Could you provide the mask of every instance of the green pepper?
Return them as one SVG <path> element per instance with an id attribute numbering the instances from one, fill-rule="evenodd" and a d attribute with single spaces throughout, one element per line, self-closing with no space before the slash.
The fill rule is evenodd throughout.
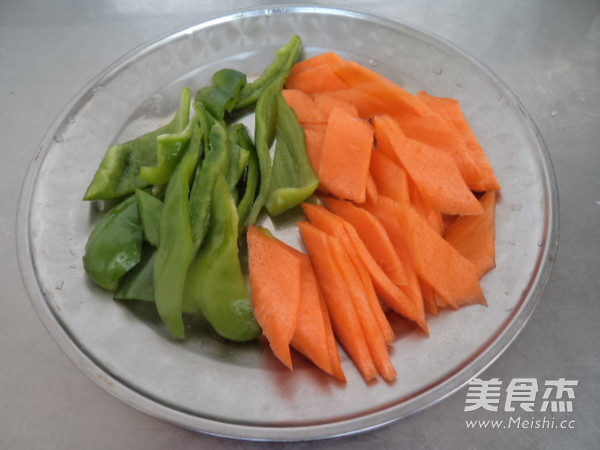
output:
<path id="1" fill-rule="evenodd" d="M 188 124 L 181 132 L 162 134 L 156 138 L 157 144 L 156 154 L 157 164 L 152 166 L 145 166 L 140 168 L 140 177 L 146 182 L 151 185 L 159 185 L 166 184 L 171 176 L 183 154 L 194 133 L 199 133 L 200 126 L 196 120 L 192 120 Z"/>
<path id="2" fill-rule="evenodd" d="M 137 189 L 147 187 L 149 183 L 140 177 L 141 167 L 157 165 L 157 139 L 160 135 L 179 132 L 185 129 L 189 121 L 191 92 L 188 88 L 184 88 L 181 93 L 180 107 L 178 112 L 167 125 L 125 143 L 113 145 L 108 148 L 98 169 L 95 174 L 93 179 L 84 196 L 84 200 L 111 200 L 118 199 L 132 193 Z"/>
<path id="3" fill-rule="evenodd" d="M 135 197 L 137 202 L 138 210 L 142 225 L 144 238 L 147 242 L 154 246 L 158 246 L 160 227 L 160 219 L 163 206 L 163 202 L 159 199 L 145 191 L 137 189 L 135 193 Z"/>
<path id="4" fill-rule="evenodd" d="M 304 130 L 294 111 L 287 103 L 280 92 L 277 101 L 276 144 L 272 172 L 272 181 L 268 198 L 265 206 L 271 215 L 276 215 L 296 206 L 309 197 L 318 188 L 319 180 L 313 169 L 307 153 Z"/>
<path id="5" fill-rule="evenodd" d="M 265 204 L 269 194 L 272 175 L 272 167 L 270 149 L 275 138 L 276 131 L 277 109 L 277 98 L 281 91 L 285 79 L 281 78 L 272 82 L 268 86 L 261 94 L 256 104 L 255 121 L 255 143 L 259 164 L 260 182 L 258 188 L 258 194 L 252 206 L 244 227 L 255 223 L 261 210 Z"/>
<path id="6" fill-rule="evenodd" d="M 238 219 L 235 205 L 228 190 L 224 175 L 218 172 L 212 194 L 210 213 L 211 219 L 206 239 L 189 269 L 186 285 L 186 297 L 189 297 L 188 303 L 196 305 L 218 334 L 225 338 L 235 341 L 245 341 L 256 339 L 260 334 L 261 330 L 254 317 L 252 305 L 240 262 L 238 244 Z"/>
<path id="7" fill-rule="evenodd" d="M 184 326 L 182 317 L 184 286 L 188 268 L 194 257 L 194 248 L 190 215 L 190 186 L 197 164 L 200 149 L 189 147 L 172 176 L 167 187 L 160 221 L 159 244 L 157 248 L 153 275 L 155 294 L 155 300 L 160 317 L 174 336 L 180 338 L 184 337 Z"/>
<path id="8" fill-rule="evenodd" d="M 244 86 L 239 95 L 235 108 L 237 110 L 245 108 L 252 105 L 257 102 L 263 91 L 274 81 L 287 78 L 292 67 L 298 59 L 302 46 L 302 41 L 298 35 L 292 35 L 289 42 L 278 50 L 273 61 L 262 73 L 256 80 Z"/>
<path id="9" fill-rule="evenodd" d="M 226 178 L 229 190 L 234 196 L 237 204 L 237 192 L 236 188 L 244 173 L 248 164 L 250 151 L 247 147 L 246 139 L 250 139 L 247 135 L 247 130 L 244 124 L 238 123 L 229 127 L 229 134 L 231 138 L 231 154 L 230 163 Z"/>
<path id="10" fill-rule="evenodd" d="M 154 282 L 153 278 L 156 253 L 155 247 L 149 246 L 144 246 L 142 253 L 141 261 L 128 272 L 124 275 L 119 284 L 118 288 L 114 294 L 115 300 L 138 300 L 150 302 L 155 302 L 154 289 Z"/>
<path id="11" fill-rule="evenodd" d="M 215 179 L 216 173 L 226 173 L 229 166 L 231 150 L 231 143 L 227 129 L 224 123 L 220 121 L 215 121 L 208 136 L 208 150 L 207 150 L 201 166 L 194 180 L 190 195 L 191 217 L 193 239 L 195 252 L 199 249 L 206 235 L 210 216 L 210 202 Z"/>
<path id="12" fill-rule="evenodd" d="M 93 281 L 103 288 L 113 291 L 117 289 L 120 278 L 139 262 L 141 258 L 143 235 L 142 227 L 135 196 L 131 195 L 108 211 L 95 225 L 88 239 L 83 258 L 84 269 Z"/>
<path id="13" fill-rule="evenodd" d="M 238 71 L 231 69 L 223 69 L 216 72 L 212 78 L 212 85 L 200 89 L 195 96 L 195 102 L 204 104 L 207 110 L 217 119 L 224 119 L 226 113 L 231 112 L 237 101 L 238 95 L 247 83 L 246 75 Z"/>

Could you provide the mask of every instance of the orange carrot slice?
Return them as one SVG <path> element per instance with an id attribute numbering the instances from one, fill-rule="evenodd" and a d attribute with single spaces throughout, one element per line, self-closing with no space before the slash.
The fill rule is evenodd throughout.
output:
<path id="1" fill-rule="evenodd" d="M 298 308 L 300 300 L 301 261 L 299 257 L 281 246 L 278 240 L 267 235 L 257 227 L 253 226 L 248 229 L 247 235 L 249 254 L 249 278 L 251 289 L 253 307 L 255 316 L 276 357 L 289 368 L 293 367 L 290 350 L 290 344 L 296 328 Z"/>
<path id="2" fill-rule="evenodd" d="M 433 208 L 443 213 L 452 214 L 482 214 L 482 209 L 477 199 L 469 189 L 456 166 L 455 162 L 449 155 L 442 151 L 411 139 L 407 139 L 398 124 L 389 116 L 379 116 L 374 119 L 375 134 L 379 148 L 384 148 L 386 155 L 393 152 L 419 190 L 425 202 Z"/>
<path id="3" fill-rule="evenodd" d="M 335 107 L 330 113 L 318 168 L 318 175 L 322 185 L 330 192 L 338 197 L 355 201 L 360 203 L 365 201 L 369 172 L 370 155 L 373 143 L 373 129 L 369 123 L 352 115 L 340 108 Z"/>
<path id="4" fill-rule="evenodd" d="M 369 252 L 377 263 L 394 284 L 400 286 L 406 284 L 406 279 L 405 270 L 385 229 L 379 220 L 365 209 L 354 205 L 350 202 L 326 197 L 323 200 L 327 208 L 351 224 Z"/>
<path id="5" fill-rule="evenodd" d="M 378 193 L 397 201 L 410 202 L 409 186 L 409 182 L 407 174 L 403 167 L 397 164 L 381 151 L 373 151 L 371 155 L 370 171 L 375 183 Z"/>
<path id="6" fill-rule="evenodd" d="M 311 95 L 315 105 L 325 117 L 328 117 L 334 107 L 338 107 L 343 109 L 352 115 L 359 117 L 358 110 L 354 105 L 350 103 L 330 95 L 330 91 L 326 91 L 328 92 L 315 93 Z"/>
<path id="7" fill-rule="evenodd" d="M 319 92 L 347 89 L 348 85 L 340 78 L 330 66 L 326 65 L 321 65 L 316 67 L 292 74 L 286 79 L 285 86 L 290 89 L 297 89 L 309 94 Z"/>
<path id="8" fill-rule="evenodd" d="M 306 246 L 318 280 L 322 288 L 326 304 L 329 311 L 334 332 L 365 380 L 369 381 L 376 377 L 377 372 L 366 341 L 359 318 L 350 296 L 349 290 L 340 274 L 338 265 L 331 249 L 330 239 L 327 234 L 307 222 L 299 222 L 299 226 L 303 240 Z"/>
<path id="9" fill-rule="evenodd" d="M 363 289 L 364 285 L 360 273 L 355 270 L 355 265 L 340 239 L 333 237 L 329 237 L 331 249 L 341 275 L 349 289 L 350 297 L 355 307 L 365 338 L 366 342 L 377 371 L 388 381 L 393 381 L 396 377 L 396 371 L 390 358 L 387 349 L 387 343 L 374 309 L 371 300 L 376 302 L 376 309 L 379 305 L 377 299 L 374 295 L 369 299 L 368 292 Z M 391 332 L 391 328 L 387 322 L 387 325 Z"/>
<path id="10" fill-rule="evenodd" d="M 314 98 L 319 97 L 328 97 L 337 101 L 352 105 L 357 111 L 360 118 L 368 119 L 376 115 L 385 114 L 393 114 L 396 110 L 383 100 L 365 91 L 355 88 L 349 88 L 341 90 L 321 92 L 312 94 Z"/>
<path id="11" fill-rule="evenodd" d="M 484 213 L 478 216 L 461 216 L 449 227 L 445 234 L 445 239 L 465 257 L 475 264 L 477 271 L 477 275 L 479 279 L 496 266 L 495 257 L 495 219 L 496 191 L 489 191 L 483 195 L 480 201 L 482 205 Z"/>
<path id="12" fill-rule="evenodd" d="M 404 317 L 415 322 L 428 334 L 429 330 L 425 321 L 422 301 L 414 295 L 415 301 L 406 294 L 402 286 L 395 285 L 376 262 L 352 225 L 340 217 L 318 206 L 309 204 L 302 204 L 304 212 L 316 226 L 333 236 L 341 238 L 346 247 L 353 250 L 353 255 L 363 263 L 371 278 L 373 286 L 378 296 L 393 310 Z"/>
<path id="13" fill-rule="evenodd" d="M 343 371 L 328 312 L 315 274 L 309 257 L 289 246 L 289 251 L 298 254 L 301 260 L 301 288 L 302 296 L 298 309 L 298 316 L 296 328 L 291 341 L 291 345 L 324 371 L 342 381 L 347 381 Z"/>
<path id="14" fill-rule="evenodd" d="M 388 79 L 382 75 L 354 61 L 347 61 L 337 66 L 334 70 L 337 76 L 347 84 L 352 87 L 374 96 L 383 101 L 389 105 L 385 110 L 392 108 L 398 113 L 403 113 L 411 115 L 420 116 L 430 114 L 431 110 L 417 97 L 396 83 Z"/>
<path id="15" fill-rule="evenodd" d="M 463 256 L 445 240 L 433 230 L 418 214 L 410 204 L 394 202 L 395 215 L 400 229 L 405 230 L 398 237 L 403 240 L 413 263 L 416 273 L 434 289 L 450 306 L 455 308 L 464 305 L 476 303 L 487 305 L 486 300 L 478 280 L 477 271 L 474 264 Z"/>
<path id="16" fill-rule="evenodd" d="M 462 137 L 441 115 L 431 111 L 431 114 L 421 117 L 417 117 L 407 114 L 393 114 L 394 118 L 408 137 L 417 141 L 442 150 L 451 156 L 469 188 L 474 189 L 481 181 L 482 175 Z"/>
<path id="17" fill-rule="evenodd" d="M 409 182 L 409 190 L 410 202 L 417 212 L 427 221 L 434 231 L 441 235 L 444 233 L 445 227 L 443 216 L 439 211 L 426 204 L 421 194 L 414 183 Z"/>
<path id="18" fill-rule="evenodd" d="M 282 93 L 287 103 L 294 111 L 298 119 L 301 124 L 312 123 L 327 123 L 327 116 L 319 109 L 311 96 L 299 90 L 293 89 L 283 89 Z"/>
<path id="19" fill-rule="evenodd" d="M 480 144 L 472 128 L 468 122 L 465 116 L 459 101 L 451 98 L 437 97 L 421 91 L 418 95 L 432 110 L 438 113 L 443 117 L 456 129 L 463 139 L 469 150 L 473 161 L 478 166 L 481 177 L 479 181 L 473 181 L 472 189 L 477 191 L 500 190 L 500 185 L 488 158 Z"/>
<path id="20" fill-rule="evenodd" d="M 370 275 L 370 271 L 377 271 L 376 277 L 386 277 L 359 238 L 357 242 L 351 238 L 348 227 L 352 227 L 338 216 L 321 206 L 307 203 L 303 203 L 302 208 L 311 223 L 321 230 L 339 240 L 342 244 L 346 253 L 350 255 L 356 267 L 350 269 L 359 273 L 348 283 L 351 292 L 358 291 L 369 300 L 373 313 L 387 342 L 391 343 L 394 339 L 394 333 L 377 298 Z M 369 272 L 367 265 L 372 266 Z"/>
<path id="21" fill-rule="evenodd" d="M 301 72 L 325 65 L 333 68 L 342 63 L 346 60 L 336 52 L 330 51 L 319 54 L 298 62 L 293 66 L 290 72 L 290 75 L 295 75 Z"/>

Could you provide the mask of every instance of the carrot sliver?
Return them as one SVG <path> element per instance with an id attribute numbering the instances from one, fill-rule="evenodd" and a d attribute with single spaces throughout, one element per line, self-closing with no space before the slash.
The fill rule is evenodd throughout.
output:
<path id="1" fill-rule="evenodd" d="M 420 287 L 423 299 L 424 307 L 426 312 L 434 316 L 439 316 L 439 310 L 434 289 L 428 284 L 422 280 L 420 280 Z"/>
<path id="2" fill-rule="evenodd" d="M 360 238 L 377 263 L 395 285 L 402 285 L 406 284 L 406 279 L 405 270 L 384 227 L 378 219 L 365 209 L 357 206 L 350 202 L 331 198 L 324 198 L 323 200 L 328 209 L 329 209 L 352 225 Z"/>
<path id="3" fill-rule="evenodd" d="M 386 111 L 392 109 L 396 111 L 418 116 L 429 114 L 430 110 L 418 97 L 382 75 L 354 61 L 347 61 L 334 68 L 335 73 L 347 84 L 352 87 L 374 96 L 388 104 Z"/>
<path id="4" fill-rule="evenodd" d="M 359 116 L 357 107 L 350 103 L 346 101 L 342 100 L 330 95 L 327 95 L 331 92 L 327 92 L 315 93 L 311 95 L 312 98 L 316 107 L 323 116 L 328 117 L 334 107 L 338 107 L 343 109 L 347 111 L 348 113 L 357 117 Z"/>
<path id="5" fill-rule="evenodd" d="M 422 302 L 412 300 L 405 292 L 403 286 L 399 286 L 393 283 L 377 263 L 352 225 L 342 218 L 319 206 L 308 204 L 302 204 L 305 213 L 313 224 L 330 235 L 341 238 L 348 248 L 353 248 L 356 259 L 361 261 L 369 274 L 376 293 L 384 302 L 388 306 L 404 317 L 417 323 L 424 331 L 428 332 L 428 328 L 425 322 Z"/>
<path id="6" fill-rule="evenodd" d="M 469 149 L 472 159 L 478 167 L 482 178 L 470 188 L 479 191 L 500 190 L 500 186 L 489 160 L 465 116 L 459 101 L 455 99 L 442 97 L 437 97 L 421 91 L 418 95 L 430 108 L 441 115 L 456 129 L 463 139 Z"/>
<path id="7" fill-rule="evenodd" d="M 321 65 L 291 75 L 286 79 L 285 86 L 289 89 L 296 89 L 304 92 L 308 94 L 319 92 L 341 90 L 349 87 L 335 72 L 329 65 Z"/>
<path id="8" fill-rule="evenodd" d="M 298 317 L 296 329 L 291 341 L 292 347 L 299 351 L 325 372 L 341 380 L 346 381 L 337 350 L 337 346 L 334 339 L 328 312 L 325 306 L 320 287 L 316 278 L 310 259 L 307 255 L 298 252 L 301 259 L 301 288 L 302 296 L 298 310 Z M 290 251 L 298 251 L 290 248 Z"/>
<path id="9" fill-rule="evenodd" d="M 290 349 L 290 344 L 296 328 L 301 282 L 301 259 L 280 245 L 280 241 L 267 235 L 257 227 L 253 226 L 248 229 L 247 235 L 249 254 L 249 276 L 254 312 L 256 318 L 276 357 L 289 368 L 293 368 Z"/>
<path id="10" fill-rule="evenodd" d="M 321 206 L 303 202 L 302 207 L 311 224 L 340 241 L 346 253 L 350 256 L 354 268 L 348 269 L 356 272 L 354 278 L 348 284 L 352 293 L 359 292 L 367 298 L 386 341 L 390 344 L 394 339 L 395 335 L 378 300 L 371 278 L 371 272 L 377 272 L 376 277 L 387 278 L 381 270 L 349 223 L 325 208 Z M 370 271 L 367 266 L 371 266 Z"/>
<path id="11" fill-rule="evenodd" d="M 470 189 L 475 189 L 479 184 L 482 177 L 481 173 L 461 135 L 440 115 L 432 111 L 431 114 L 421 117 L 405 114 L 394 114 L 393 116 L 400 126 L 407 137 L 441 150 L 448 154 L 454 161 L 461 175 Z"/>
<path id="12" fill-rule="evenodd" d="M 434 231 L 441 235 L 444 233 L 445 227 L 443 216 L 439 211 L 434 209 L 425 203 L 419 191 L 411 181 L 408 188 L 409 190 L 410 202 L 417 212 L 427 221 Z"/>
<path id="13" fill-rule="evenodd" d="M 397 201 L 409 202 L 410 200 L 408 177 L 405 170 L 382 152 L 380 151 L 373 151 L 371 155 L 370 171 L 376 186 L 378 194 L 383 195 Z"/>
<path id="14" fill-rule="evenodd" d="M 347 285 L 363 331 L 367 345 L 374 363 L 377 370 L 386 380 L 391 381 L 396 378 L 396 372 L 388 352 L 386 339 L 376 317 L 367 292 L 364 288 L 360 274 L 355 269 L 355 265 L 340 239 L 334 237 L 330 237 L 330 243 L 334 258 L 337 263 L 342 277 Z M 387 325 L 391 332 L 391 328 L 387 322 Z M 378 298 L 372 297 L 376 302 Z"/>
<path id="15" fill-rule="evenodd" d="M 334 107 L 330 113 L 318 167 L 318 175 L 321 183 L 325 189 L 338 197 L 355 201 L 361 203 L 365 201 L 369 172 L 370 157 L 373 141 L 373 128 L 368 122 L 352 115 L 340 108 Z"/>
<path id="16" fill-rule="evenodd" d="M 311 96 L 299 90 L 293 89 L 285 89 L 281 91 L 287 103 L 294 111 L 298 119 L 301 124 L 312 123 L 327 123 L 327 116 L 318 107 Z"/>
<path id="17" fill-rule="evenodd" d="M 346 60 L 337 53 L 332 51 L 328 51 L 311 57 L 298 62 L 293 66 L 290 72 L 290 75 L 295 75 L 301 72 L 325 65 L 333 68 L 342 63 Z"/>
<path id="18" fill-rule="evenodd" d="M 377 371 L 370 353 L 362 328 L 360 321 L 350 296 L 349 290 L 340 274 L 338 266 L 333 253 L 328 235 L 307 222 L 299 222 L 299 226 L 302 237 L 306 246 L 318 280 L 323 292 L 335 334 L 363 377 L 367 381 L 374 379 L 377 375 Z"/>
<path id="19" fill-rule="evenodd" d="M 477 276 L 477 270 L 474 264 L 463 256 L 443 238 L 434 231 L 418 214 L 410 204 L 394 202 L 395 217 L 400 227 L 403 231 L 399 236 L 404 242 L 415 268 L 415 272 L 425 281 L 453 308 L 474 303 L 487 304 Z"/>
<path id="20" fill-rule="evenodd" d="M 479 214 L 483 212 L 481 206 L 463 179 L 452 157 L 445 152 L 412 139 L 407 139 L 399 125 L 389 116 L 378 116 L 374 118 L 375 134 L 379 147 L 384 148 L 386 154 L 395 153 L 397 158 L 419 190 L 424 200 L 428 205 L 442 213 L 453 214 Z"/>
<path id="21" fill-rule="evenodd" d="M 316 93 L 312 94 L 314 98 L 318 97 L 327 97 L 343 103 L 352 105 L 357 111 L 360 118 L 368 119 L 376 115 L 385 114 L 390 114 L 394 113 L 394 108 L 389 105 L 383 100 L 367 92 L 354 88 L 349 88 L 347 89 Z"/>
<path id="22" fill-rule="evenodd" d="M 495 219 L 496 191 L 489 191 L 482 196 L 480 200 L 484 211 L 482 215 L 474 216 L 459 216 L 448 229 L 445 234 L 445 239 L 465 257 L 472 262 L 473 262 L 477 270 L 477 275 L 479 279 L 496 266 L 495 257 Z"/>

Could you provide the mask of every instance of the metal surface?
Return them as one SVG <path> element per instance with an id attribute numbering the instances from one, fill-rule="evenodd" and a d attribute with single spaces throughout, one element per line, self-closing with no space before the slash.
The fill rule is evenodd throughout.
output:
<path id="1" fill-rule="evenodd" d="M 591 345 L 599 336 L 593 325 L 598 317 L 598 282 L 592 274 L 597 273 L 598 235 L 598 152 L 591 150 L 598 110 L 597 96 L 598 38 L 597 5 L 573 3 L 572 9 L 558 5 L 544 9 L 543 19 L 533 2 L 525 12 L 519 10 L 520 24 L 557 26 L 558 18 L 566 18 L 552 37 L 545 28 L 537 28 L 539 35 L 521 26 L 510 38 L 529 45 L 521 45 L 519 52 L 507 43 L 495 44 L 490 36 L 515 19 L 517 6 L 507 4 L 487 14 L 483 3 L 460 15 L 457 4 L 435 3 L 439 9 L 427 11 L 423 6 L 404 4 L 396 8 L 357 3 L 356 8 L 399 19 L 412 12 L 413 23 L 436 32 L 472 51 L 499 74 L 518 93 L 535 117 L 556 163 L 560 189 L 569 219 L 562 219 L 562 242 L 568 241 L 566 264 L 561 266 L 560 252 L 555 274 L 533 319 L 514 345 L 483 376 L 509 379 L 530 376 L 546 379 L 562 377 L 580 380 L 574 412 L 578 427 L 573 430 L 465 430 L 464 419 L 473 417 L 464 412 L 464 390 L 425 411 L 382 429 L 352 438 L 321 443 L 324 447 L 376 445 L 394 447 L 400 437 L 408 448 L 429 447 L 504 446 L 508 443 L 518 446 L 592 447 L 598 436 L 596 421 L 598 358 Z M 9 258 L 2 264 L 8 311 L 3 319 L 2 351 L 10 363 L 2 369 L 3 428 L 0 437 L 3 448 L 75 448 L 114 447 L 151 448 L 200 446 L 230 448 L 240 444 L 187 432 L 153 420 L 115 402 L 76 373 L 45 334 L 27 306 L 24 292 L 16 281 L 15 260 Z M 57 27 L 64 18 L 56 13 L 45 18 L 56 24 L 56 29 L 41 28 L 34 23 L 36 15 L 27 17 L 33 23 L 7 22 L 9 17 L 23 17 L 25 9 L 9 4 L 0 9 L 1 41 L 2 54 L 13 56 L 14 68 L 3 62 L 1 75 L 8 89 L 1 107 L 9 118 L 6 131 L 11 149 L 33 140 L 21 122 L 38 131 L 37 141 L 65 103 L 64 92 L 46 93 L 49 81 L 39 81 L 43 88 L 29 81 L 27 88 L 16 74 L 28 67 L 35 69 L 35 59 L 26 58 L 17 51 L 35 35 L 76 37 L 79 32 L 87 36 L 110 34 L 115 24 L 110 18 L 119 17 L 140 21 L 138 31 L 160 22 L 164 32 L 191 22 L 167 11 L 152 13 L 151 5 L 118 9 L 114 4 L 95 6 L 88 10 L 68 9 L 79 20 L 65 29 Z M 105 45 L 100 47 L 113 56 L 92 55 L 66 40 L 62 49 L 79 48 L 77 67 L 86 67 L 81 86 L 119 53 L 112 54 Z M 23 171 L 14 175 L 7 164 L 3 169 L 7 205 L 17 186 L 34 151 L 26 155 L 6 151 L 6 162 L 18 161 Z M 57 78 L 58 90 L 71 92 L 67 98 L 75 94 L 64 76 L 78 72 L 68 62 L 45 72 Z M 566 48 L 578 42 L 580 53 L 573 68 L 566 64 L 574 54 L 553 53 L 546 46 L 550 39 Z M 28 91 L 34 98 L 54 98 L 53 109 L 42 102 L 26 102 Z M 13 246 L 9 212 L 2 219 L 7 225 L 6 247 Z M 48 224 L 64 222 L 65 215 L 46 211 Z M 556 146 L 570 143 L 571 157 L 567 160 Z M 449 18 L 437 30 L 430 26 L 432 17 Z M 54 250 L 62 258 L 70 259 L 70 249 L 59 248 Z M 552 94 L 552 83 L 567 90 L 560 94 Z M 122 48 L 122 52 L 146 40 L 133 38 L 128 48 Z M 496 121 L 483 115 L 482 128 Z M 459 26 L 462 22 L 472 24 L 468 34 Z M 514 62 L 526 63 L 521 52 L 528 54 L 526 70 Z M 497 51 L 487 58 L 487 46 Z M 56 52 L 54 58 L 65 59 L 64 53 Z M 577 132 L 567 139 L 561 133 Z M 541 96 L 531 98 L 531 88 Z M 50 287 L 63 289 L 70 283 Z M 127 336 L 114 336 L 121 343 Z M 26 40 L 23 29 L 32 33 Z M 146 38 L 157 35 L 146 31 Z M 471 35 L 482 37 L 474 42 Z M 259 447 L 267 444 L 244 444 Z"/>

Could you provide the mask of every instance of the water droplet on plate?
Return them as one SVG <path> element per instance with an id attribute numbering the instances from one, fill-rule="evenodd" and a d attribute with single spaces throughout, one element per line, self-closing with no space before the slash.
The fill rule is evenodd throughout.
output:
<path id="1" fill-rule="evenodd" d="M 53 139 L 56 143 L 60 143 L 64 142 L 64 138 L 60 133 L 56 133 L 53 138 Z"/>
<path id="2" fill-rule="evenodd" d="M 378 64 L 377 60 L 373 59 L 370 59 L 368 62 L 369 65 L 373 67 L 376 67 Z"/>

